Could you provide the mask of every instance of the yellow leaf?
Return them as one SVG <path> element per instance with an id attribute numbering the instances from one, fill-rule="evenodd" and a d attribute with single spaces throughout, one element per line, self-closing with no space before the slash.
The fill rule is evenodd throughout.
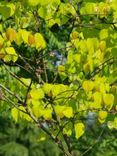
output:
<path id="1" fill-rule="evenodd" d="M 108 120 L 107 125 L 109 129 L 113 129 L 114 128 L 114 124 L 113 121 L 109 121 Z"/>
<path id="2" fill-rule="evenodd" d="M 108 121 L 107 126 L 108 124 L 108 128 L 113 129 L 113 128 L 117 129 L 117 116 L 116 118 L 115 116 L 114 121 Z"/>
<path id="3" fill-rule="evenodd" d="M 82 123 L 78 123 L 74 125 L 75 131 L 75 135 L 76 133 L 75 137 L 78 139 L 84 134 L 85 128 L 84 124 Z"/>
<path id="4" fill-rule="evenodd" d="M 61 65 L 58 66 L 58 71 L 59 73 L 64 72 L 65 72 L 65 66 Z"/>
<path id="5" fill-rule="evenodd" d="M 22 34 L 21 35 L 21 31 L 20 29 L 17 33 L 15 42 L 16 42 L 17 45 L 21 45 L 19 44 L 23 43 Z"/>
<path id="6" fill-rule="evenodd" d="M 71 5 L 69 4 L 71 3 L 61 3 L 60 7 L 59 8 L 60 12 L 59 10 L 60 13 L 66 15 L 64 14 L 68 14 L 68 13 L 73 15 L 73 17 L 76 13 L 76 12 L 73 6 Z"/>
<path id="7" fill-rule="evenodd" d="M 38 118 L 42 116 L 43 114 L 43 110 L 40 105 L 36 104 L 32 106 L 32 112 L 34 115 L 34 116 Z"/>
<path id="8" fill-rule="evenodd" d="M 88 72 L 92 72 L 93 70 L 93 64 L 94 62 L 92 58 L 89 58 L 86 64 L 83 65 L 83 68 L 86 73 Z"/>
<path id="9" fill-rule="evenodd" d="M 18 57 L 14 48 L 12 47 L 9 47 L 5 48 L 6 55 L 5 56 L 3 59 L 3 60 L 7 62 L 13 60 L 11 61 L 16 62 L 18 58 Z"/>
<path id="10" fill-rule="evenodd" d="M 24 29 L 20 29 L 19 31 L 21 34 L 22 39 L 24 43 L 28 43 L 28 39 L 30 32 L 29 32 Z"/>
<path id="11" fill-rule="evenodd" d="M 42 100 L 33 99 L 29 99 L 29 100 L 32 104 L 34 106 L 35 105 L 39 107 L 42 107 L 42 103 L 43 104 Z"/>
<path id="12" fill-rule="evenodd" d="M 79 33 L 77 31 L 73 31 L 70 35 L 70 38 L 73 39 L 77 39 L 79 37 Z"/>
<path id="13" fill-rule="evenodd" d="M 30 45 L 34 45 L 35 43 L 35 38 L 31 33 L 28 37 L 28 44 Z"/>
<path id="14" fill-rule="evenodd" d="M 67 128 L 64 128 L 63 131 L 63 133 L 67 135 L 68 136 L 70 136 L 72 134 L 72 130 Z"/>
<path id="15" fill-rule="evenodd" d="M 56 97 L 62 90 L 61 91 L 61 86 L 59 85 L 53 85 L 52 92 L 53 97 Z"/>
<path id="16" fill-rule="evenodd" d="M 46 47 L 46 43 L 43 37 L 40 33 L 37 33 L 34 35 L 35 39 L 35 44 L 37 49 L 44 49 Z"/>
<path id="17" fill-rule="evenodd" d="M 44 93 L 42 89 L 40 88 L 36 88 L 38 89 L 34 88 L 30 91 L 30 95 L 32 99 L 37 99 L 35 100 L 42 99 L 44 98 Z"/>
<path id="18" fill-rule="evenodd" d="M 65 108 L 65 106 L 62 106 L 59 105 L 55 106 L 55 111 L 56 115 L 60 117 L 61 118 L 65 117 L 64 116 L 63 112 Z"/>
<path id="19" fill-rule="evenodd" d="M 100 123 L 104 123 L 106 118 L 107 118 L 107 112 L 105 111 L 99 111 L 98 115 L 98 119 Z"/>
<path id="20" fill-rule="evenodd" d="M 11 112 L 12 116 L 16 122 L 18 121 L 19 117 L 19 113 L 18 108 L 17 110 L 14 106 L 14 108 L 12 108 Z"/>
<path id="21" fill-rule="evenodd" d="M 105 106 L 107 106 L 108 109 L 111 109 L 113 104 L 114 104 L 114 98 L 113 94 L 103 94 L 103 99 Z"/>
<path id="22" fill-rule="evenodd" d="M 99 92 L 95 92 L 93 95 L 95 105 L 98 106 L 95 108 L 101 108 L 102 100 L 102 94 Z"/>
<path id="23" fill-rule="evenodd" d="M 43 89 L 46 95 L 47 93 L 49 97 L 50 95 L 51 97 L 51 94 L 53 86 L 54 85 L 46 83 L 43 85 Z"/>
<path id="24" fill-rule="evenodd" d="M 49 120 L 52 119 L 52 109 L 46 109 L 44 110 L 43 111 L 43 116 L 45 120 Z"/>
<path id="25" fill-rule="evenodd" d="M 88 80 L 86 80 L 85 82 L 84 80 L 82 87 L 83 85 L 83 89 L 87 92 L 93 90 L 94 86 L 94 83 L 92 81 Z"/>
<path id="26" fill-rule="evenodd" d="M 11 42 L 15 40 L 16 38 L 16 31 L 14 29 L 10 28 L 9 27 L 6 31 L 6 35 L 7 39 L 11 41 Z"/>
<path id="27" fill-rule="evenodd" d="M 76 61 L 76 63 L 80 63 L 81 57 L 81 55 L 79 54 L 74 54 L 73 57 L 74 61 Z"/>
<path id="28" fill-rule="evenodd" d="M 4 58 L 6 54 L 3 48 L 2 50 L 1 48 L 0 53 L 0 59 L 3 59 Z"/>
<path id="29" fill-rule="evenodd" d="M 63 113 L 65 117 L 69 118 L 73 117 L 73 111 L 72 107 L 65 107 Z"/>
<path id="30" fill-rule="evenodd" d="M 101 93 L 105 93 L 106 91 L 106 87 L 104 83 L 101 83 L 99 87 L 99 89 Z"/>
<path id="31" fill-rule="evenodd" d="M 13 117 L 16 122 L 18 121 L 19 119 L 24 119 L 28 121 L 32 121 L 32 120 L 29 115 L 28 115 L 25 113 L 24 112 L 26 112 L 25 108 L 22 106 L 19 107 L 20 110 L 18 110 L 17 108 L 14 107 L 13 109 L 11 110 L 11 113 Z M 24 111 L 23 113 L 22 111 Z M 22 110 L 22 111 L 21 110 Z"/>
<path id="32" fill-rule="evenodd" d="M 29 86 L 31 82 L 31 79 L 27 78 L 20 78 L 21 81 L 27 86 Z M 21 84 L 22 84 L 22 83 L 21 82 Z M 24 86 L 24 85 L 23 84 L 23 86 Z"/>

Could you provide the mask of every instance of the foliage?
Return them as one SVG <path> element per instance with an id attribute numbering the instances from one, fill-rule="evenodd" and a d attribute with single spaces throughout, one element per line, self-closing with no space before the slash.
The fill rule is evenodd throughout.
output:
<path id="1" fill-rule="evenodd" d="M 0 88 L 1 110 L 11 110 L 11 115 L 16 123 L 25 122 L 36 125 L 44 138 L 48 140 L 48 137 L 55 142 L 65 155 L 69 156 L 73 155 L 74 143 L 81 140 L 80 139 L 87 131 L 87 121 L 90 113 L 95 114 L 95 121 L 94 126 L 104 125 L 111 129 L 117 129 L 117 118 L 116 114 L 117 108 L 117 54 L 116 50 L 117 48 L 117 4 L 116 0 L 111 1 L 109 0 L 102 1 L 98 0 L 93 1 L 89 0 L 88 1 L 76 0 L 72 1 L 64 0 L 44 0 L 46 1 L 38 0 L 11 0 L 10 2 L 4 1 L 0 1 L 0 16 L 1 20 L 0 29 L 0 68 L 1 72 L 0 79 Z M 27 155 L 28 151 L 24 147 L 17 145 L 16 151 L 20 149 Z M 1 148 L 11 148 L 11 146 L 16 146 L 16 142 L 11 142 Z"/>
<path id="2" fill-rule="evenodd" d="M 0 117 L 0 126 L 1 124 L 0 131 L 0 155 L 3 156 L 14 156 L 12 155 L 18 156 L 22 156 L 20 155 L 27 156 L 37 156 L 35 155 L 41 156 L 45 156 L 45 154 L 48 156 L 58 156 L 60 152 L 59 151 L 53 142 L 48 140 L 46 141 L 45 142 L 43 137 L 41 137 L 40 132 L 37 127 L 32 124 L 27 122 L 25 123 L 14 123 L 11 118 L 8 117 L 8 114 L 2 114 Z"/>

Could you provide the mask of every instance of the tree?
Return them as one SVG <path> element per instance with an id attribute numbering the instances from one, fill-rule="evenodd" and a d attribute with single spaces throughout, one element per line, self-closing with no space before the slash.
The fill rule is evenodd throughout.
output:
<path id="1" fill-rule="evenodd" d="M 18 1 L 12 0 L 10 1 L 0 1 L 0 8 L 1 19 L 0 30 L 0 68 L 1 72 L 0 83 L 0 91 L 1 107 L 7 109 L 11 109 L 11 114 L 15 121 L 15 122 L 26 121 L 36 124 L 38 128 L 42 131 L 42 135 L 45 139 L 49 137 L 56 143 L 63 153 L 63 154 L 68 156 L 73 155 L 73 144 L 88 131 L 87 122 L 92 114 L 94 120 L 93 125 L 100 125 L 106 127 L 117 129 L 117 119 L 116 115 L 117 107 L 117 62 L 117 47 L 116 43 L 117 39 L 117 4 L 116 0 L 111 1 L 109 0 L 102 1 L 98 0 L 93 1 L 89 0 L 85 1 L 81 0 L 55 0 L 44 0 L 20 0 Z"/>

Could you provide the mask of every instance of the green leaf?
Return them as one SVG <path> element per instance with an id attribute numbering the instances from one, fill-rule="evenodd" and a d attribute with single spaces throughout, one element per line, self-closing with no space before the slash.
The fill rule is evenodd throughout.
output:
<path id="1" fill-rule="evenodd" d="M 13 14 L 14 16 L 15 10 L 15 5 L 13 3 L 10 3 L 6 4 L 0 4 L 0 15 L 1 13 L 4 18 L 8 18 L 12 16 Z"/>
<path id="2" fill-rule="evenodd" d="M 22 145 L 19 144 L 15 142 L 10 142 L 1 146 L 0 147 L 0 155 L 9 156 L 22 156 L 20 155 L 25 156 L 29 156 L 28 151 L 28 149 Z"/>
<path id="3" fill-rule="evenodd" d="M 117 48 L 112 48 L 112 50 L 111 51 L 114 58 L 117 59 Z"/>
<path id="4" fill-rule="evenodd" d="M 10 15 L 10 11 L 11 11 L 9 7 L 5 6 L 0 6 L 0 15 L 1 13 L 4 18 L 8 18 Z"/>

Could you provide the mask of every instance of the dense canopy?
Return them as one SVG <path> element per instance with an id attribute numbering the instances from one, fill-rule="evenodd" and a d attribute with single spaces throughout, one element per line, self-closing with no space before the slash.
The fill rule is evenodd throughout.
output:
<path id="1" fill-rule="evenodd" d="M 97 126 L 102 125 L 107 127 L 110 129 L 117 129 L 117 56 L 117 1 L 115 0 L 65 0 L 16 0 L 4 1 L 6 0 L 0 2 L 0 85 L 0 107 L 1 111 L 5 111 L 10 110 L 11 117 L 16 123 L 21 122 L 27 122 L 36 124 L 41 131 L 42 136 L 39 137 L 45 139 L 49 137 L 53 140 L 66 155 L 72 155 L 72 144 L 87 132 L 87 120 L 92 113 L 95 121 L 93 124 Z"/>

